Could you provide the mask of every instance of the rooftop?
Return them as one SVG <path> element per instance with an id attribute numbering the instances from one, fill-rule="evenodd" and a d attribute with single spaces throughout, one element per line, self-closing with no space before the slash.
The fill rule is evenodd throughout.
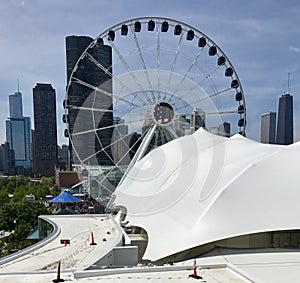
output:
<path id="1" fill-rule="evenodd" d="M 61 261 L 61 272 L 60 277 L 66 281 L 77 282 L 121 282 L 120 280 L 130 280 L 130 282 L 183 282 L 196 280 L 188 275 L 193 274 L 193 260 L 160 266 L 140 266 L 117 268 L 104 268 L 96 270 L 88 270 L 89 267 L 119 244 L 122 237 L 122 229 L 114 217 L 110 215 L 57 215 L 53 216 L 42 216 L 42 218 L 53 223 L 56 228 L 52 234 L 44 241 L 23 251 L 18 252 L 0 261 L 0 277 L 7 282 L 45 282 L 50 282 L 57 277 L 58 262 Z M 201 276 L 207 283 L 220 282 L 224 283 L 241 282 L 270 282 L 274 283 L 285 282 L 296 282 L 300 275 L 300 250 L 274 249 L 242 250 L 215 249 L 212 253 L 197 259 L 197 275 Z M 63 239 L 70 239 L 70 244 L 64 244 Z M 96 245 L 91 245 L 92 239 L 92 232 Z"/>

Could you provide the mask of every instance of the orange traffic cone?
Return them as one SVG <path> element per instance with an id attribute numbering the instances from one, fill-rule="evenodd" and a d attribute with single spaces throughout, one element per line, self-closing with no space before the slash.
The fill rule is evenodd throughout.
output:
<path id="1" fill-rule="evenodd" d="M 57 277 L 57 278 L 52 280 L 52 282 L 56 283 L 59 282 L 64 282 L 65 280 L 60 277 L 60 273 L 61 263 L 59 260 L 58 264 Z"/>
<path id="2" fill-rule="evenodd" d="M 197 275 L 197 270 L 196 259 L 194 259 L 194 263 L 193 274 L 192 274 L 188 276 L 196 279 L 203 279 L 201 276 Z"/>
<path id="3" fill-rule="evenodd" d="M 94 238 L 93 232 L 91 232 L 91 236 L 92 242 L 91 241 L 90 245 L 97 245 L 97 243 L 95 243 Z"/>

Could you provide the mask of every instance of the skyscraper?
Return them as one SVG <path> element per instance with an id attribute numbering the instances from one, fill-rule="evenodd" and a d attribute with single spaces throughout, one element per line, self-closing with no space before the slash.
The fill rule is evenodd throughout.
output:
<path id="1" fill-rule="evenodd" d="M 14 94 L 9 95 L 9 102 L 10 116 L 6 122 L 6 139 L 9 145 L 11 150 L 13 150 L 15 155 L 15 159 L 16 173 L 27 175 L 31 174 L 31 136 L 31 122 L 30 117 L 24 117 L 22 107 L 22 95 L 19 91 Z"/>
<path id="2" fill-rule="evenodd" d="M 218 126 L 218 135 L 226 137 L 230 137 L 231 128 L 231 124 L 227 122 L 224 122 Z"/>
<path id="3" fill-rule="evenodd" d="M 276 112 L 268 112 L 261 115 L 261 140 L 260 138 L 261 143 L 274 144 L 275 144 L 276 124 Z"/>
<path id="4" fill-rule="evenodd" d="M 280 97 L 279 101 L 278 114 L 277 128 L 276 139 L 276 144 L 288 145 L 293 143 L 293 98 L 294 97 L 289 94 L 284 94 Z"/>
<path id="5" fill-rule="evenodd" d="M 58 148 L 58 160 L 59 166 L 58 166 L 60 170 L 66 170 L 70 164 L 69 155 L 68 145 L 64 144 L 60 147 L 59 145 Z"/>
<path id="6" fill-rule="evenodd" d="M 18 91 L 11 95 L 9 95 L 9 103 L 10 117 L 13 118 L 19 118 L 23 117 L 22 97 L 22 96 L 21 92 Z"/>
<path id="7" fill-rule="evenodd" d="M 174 118 L 175 124 L 176 135 L 179 137 L 183 136 L 189 133 L 190 133 L 191 129 L 190 128 L 190 121 L 188 117 L 187 119 L 187 115 L 175 115 L 175 120 Z"/>
<path id="8" fill-rule="evenodd" d="M 206 128 L 206 122 L 205 124 L 206 118 L 206 113 L 200 108 L 196 108 L 198 109 L 194 109 L 191 115 L 190 124 L 192 134 L 193 133 L 199 129 L 201 127 Z"/>
<path id="9" fill-rule="evenodd" d="M 0 173 L 6 175 L 14 175 L 16 174 L 15 165 L 14 151 L 12 148 L 11 150 L 8 142 L 4 142 L 6 143 L 0 145 Z"/>
<path id="10" fill-rule="evenodd" d="M 69 88 L 68 95 L 68 103 L 77 107 L 77 109 L 68 109 L 67 119 L 65 119 L 68 123 L 70 133 L 92 129 L 98 129 L 104 127 L 109 127 L 100 131 L 92 132 L 77 136 L 73 140 L 78 155 L 81 160 L 85 160 L 85 164 L 96 165 L 113 165 L 110 145 L 113 131 L 112 97 L 104 94 L 79 83 L 72 82 Z M 82 81 L 112 94 L 112 81 L 110 76 L 106 73 L 87 57 L 84 57 L 81 61 L 73 76 Z M 69 81 L 73 69 L 78 59 L 84 50 L 92 43 L 93 39 L 86 36 L 73 36 L 66 37 L 66 52 L 67 74 L 67 80 Z M 112 73 L 112 52 L 111 47 L 103 44 L 103 41 L 99 40 L 98 44 L 88 50 L 88 54 L 96 61 Z M 79 107 L 87 108 L 110 110 L 107 112 L 78 110 Z M 79 163 L 71 150 L 70 154 L 71 162 Z M 70 149 L 72 148 L 70 143 Z"/>
<path id="11" fill-rule="evenodd" d="M 33 90 L 34 121 L 33 148 L 33 172 L 35 177 L 50 176 L 54 176 L 55 171 L 55 167 L 57 163 L 57 135 L 56 112 L 56 93 L 51 84 L 37 83 Z"/>

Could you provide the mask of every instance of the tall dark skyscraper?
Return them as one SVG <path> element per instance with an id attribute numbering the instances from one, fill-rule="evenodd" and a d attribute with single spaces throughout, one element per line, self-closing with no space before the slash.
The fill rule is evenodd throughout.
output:
<path id="1" fill-rule="evenodd" d="M 77 109 L 69 108 L 67 117 L 70 133 L 74 133 L 94 129 L 98 129 L 104 127 L 108 127 L 108 129 L 87 133 L 83 135 L 78 135 L 73 138 L 73 144 L 81 160 L 90 165 L 113 165 L 110 145 L 113 131 L 112 97 L 95 90 L 76 82 L 72 82 L 68 92 L 68 103 L 73 106 L 77 107 Z M 86 56 L 80 63 L 76 71 L 73 76 L 82 81 L 112 94 L 112 81 L 110 76 L 102 70 Z M 78 59 L 83 52 L 94 39 L 86 36 L 68 36 L 66 39 L 66 50 L 67 80 L 69 81 L 73 69 Z M 103 45 L 103 41 L 88 50 L 89 55 L 112 73 L 112 53 L 111 46 Z M 70 152 L 71 163 L 79 163 L 72 151 Z M 78 107 L 82 107 L 86 109 L 98 109 L 98 111 L 93 111 L 78 109 Z M 101 112 L 100 109 L 109 110 L 109 112 Z M 105 147 L 105 151 L 100 149 Z M 72 148 L 71 143 L 69 148 Z"/>
<path id="2" fill-rule="evenodd" d="M 33 149 L 33 173 L 35 177 L 50 176 L 54 176 L 55 171 L 55 167 L 57 163 L 57 133 L 56 110 L 56 93 L 51 84 L 38 83 L 33 89 L 34 120 Z"/>
<path id="3" fill-rule="evenodd" d="M 288 145 L 293 143 L 293 98 L 294 97 L 289 94 L 284 94 L 280 97 L 279 101 L 278 114 L 277 128 L 276 139 L 276 144 Z"/>
<path id="4" fill-rule="evenodd" d="M 268 112 L 261 115 L 261 140 L 260 138 L 261 143 L 274 144 L 275 144 L 276 126 L 276 112 Z"/>
<path id="5" fill-rule="evenodd" d="M 8 142 L 4 142 L 6 143 L 0 145 L 0 173 L 6 175 L 14 175 L 17 173 L 15 169 L 15 157 L 14 150 L 10 148 L 10 146 Z"/>

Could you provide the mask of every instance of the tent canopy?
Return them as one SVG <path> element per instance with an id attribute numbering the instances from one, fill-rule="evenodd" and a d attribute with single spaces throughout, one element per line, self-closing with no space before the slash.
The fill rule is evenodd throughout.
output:
<path id="1" fill-rule="evenodd" d="M 66 192 L 63 192 L 49 201 L 52 203 L 73 203 L 80 202 L 80 199 L 79 199 L 75 197 L 71 194 L 69 192 L 65 191 Z"/>
<path id="2" fill-rule="evenodd" d="M 151 151 L 135 164 L 128 175 L 116 189 L 112 197 L 112 205 L 118 207 L 125 207 L 127 211 L 126 220 L 133 226 L 142 227 L 148 234 L 148 244 L 143 259 L 154 261 L 212 242 L 239 236 L 270 231 L 295 230 L 300 229 L 299 217 L 300 213 L 299 199 L 300 195 L 300 176 L 299 171 L 300 149 L 300 141 L 287 146 L 282 145 L 264 144 L 252 141 L 240 135 L 235 135 L 229 138 L 214 135 L 201 128 L 193 134 L 178 138 Z M 172 242 L 167 245 L 161 240 L 172 238 Z"/>

